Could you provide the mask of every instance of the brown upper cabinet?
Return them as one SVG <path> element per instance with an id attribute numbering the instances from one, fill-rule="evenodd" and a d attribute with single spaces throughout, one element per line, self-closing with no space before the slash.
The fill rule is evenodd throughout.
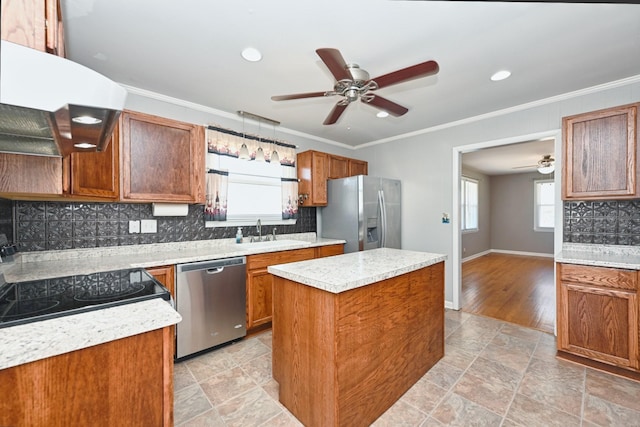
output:
<path id="1" fill-rule="evenodd" d="M 365 161 L 354 159 L 349 159 L 348 164 L 349 168 L 348 169 L 348 175 L 346 176 L 367 175 L 368 173 L 368 163 Z"/>
<path id="2" fill-rule="evenodd" d="M 328 179 L 334 179 L 341 178 L 349 176 L 349 159 L 342 157 L 329 155 L 329 168 Z"/>
<path id="3" fill-rule="evenodd" d="M 103 152 L 75 152 L 65 158 L 63 165 L 65 172 L 63 176 L 69 180 L 64 182 L 65 193 L 71 197 L 84 197 L 117 201 L 119 197 L 120 162 L 119 157 L 119 126 L 116 126 L 110 142 Z"/>
<path id="4" fill-rule="evenodd" d="M 188 203 L 204 203 L 204 166 L 205 146 L 202 126 L 195 125 L 135 112 L 124 111 L 104 152 L 76 152 L 64 158 L 46 157 L 0 153 L 0 170 L 6 171 L 5 179 L 0 181 L 0 191 L 3 197 L 19 199 L 32 199 L 92 201 L 114 201 Z"/>
<path id="5" fill-rule="evenodd" d="M 1 39 L 42 51 L 64 57 L 65 53 L 64 44 L 64 33 L 59 0 L 1 0 Z"/>
<path id="6" fill-rule="evenodd" d="M 204 127 L 146 114 L 125 111 L 122 115 L 120 125 L 121 185 L 121 199 L 127 201 L 150 202 L 204 203 L 205 156 Z"/>
<path id="7" fill-rule="evenodd" d="M 310 150 L 298 154 L 296 163 L 297 167 L 297 174 L 299 181 L 299 204 L 303 206 L 322 206 L 327 204 L 327 195 L 326 180 L 328 179 L 329 167 L 329 154 Z"/>
<path id="8" fill-rule="evenodd" d="M 18 154 L 0 153 L 0 197 L 12 199 L 37 199 L 55 197 L 62 195 L 63 188 L 62 161 L 60 157 L 30 156 Z"/>
<path id="9" fill-rule="evenodd" d="M 334 179 L 347 177 L 357 175 L 366 175 L 368 171 L 368 163 L 361 160 L 353 159 L 312 150 L 308 150 L 297 154 L 297 174 L 299 181 L 299 204 L 303 206 L 325 206 L 327 203 L 327 179 Z"/>
<path id="10" fill-rule="evenodd" d="M 562 198 L 584 200 L 638 198 L 640 194 L 639 187 L 638 154 L 638 129 L 639 125 L 638 110 L 640 104 L 636 103 L 563 118 L 563 175 Z"/>

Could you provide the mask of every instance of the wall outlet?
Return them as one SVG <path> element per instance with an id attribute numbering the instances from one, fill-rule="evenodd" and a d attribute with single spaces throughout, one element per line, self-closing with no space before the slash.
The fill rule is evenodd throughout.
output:
<path id="1" fill-rule="evenodd" d="M 129 223 L 129 233 L 132 234 L 136 233 L 140 233 L 140 221 L 136 220 L 130 220 Z"/>
<path id="2" fill-rule="evenodd" d="M 141 232 L 144 233 L 156 233 L 157 231 L 157 220 L 152 219 L 150 220 L 141 220 Z"/>

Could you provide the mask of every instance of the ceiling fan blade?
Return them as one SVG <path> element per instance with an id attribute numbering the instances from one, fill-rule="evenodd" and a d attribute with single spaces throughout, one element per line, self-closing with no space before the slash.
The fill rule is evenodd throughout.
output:
<path id="1" fill-rule="evenodd" d="M 290 100 L 295 99 L 299 99 L 317 97 L 321 97 L 328 96 L 328 92 L 312 92 L 308 93 L 304 93 L 285 95 L 277 96 L 273 96 L 270 98 L 274 101 Z"/>
<path id="2" fill-rule="evenodd" d="M 351 79 L 351 76 L 347 70 L 347 65 L 339 50 L 331 48 L 320 48 L 315 51 L 320 57 L 334 77 L 338 81 L 346 79 Z"/>
<path id="3" fill-rule="evenodd" d="M 349 104 L 343 104 L 339 101 L 334 107 L 323 123 L 325 125 L 330 125 L 336 123 Z"/>
<path id="4" fill-rule="evenodd" d="M 381 97 L 377 95 L 373 95 L 372 99 L 368 101 L 362 101 L 371 105 L 388 112 L 390 114 L 396 116 L 401 116 L 408 112 L 408 109 L 400 105 L 385 98 Z"/>
<path id="5" fill-rule="evenodd" d="M 389 73 L 373 79 L 372 80 L 376 82 L 379 88 L 381 88 L 414 79 L 424 77 L 435 74 L 439 71 L 439 66 L 437 62 L 431 60 Z"/>

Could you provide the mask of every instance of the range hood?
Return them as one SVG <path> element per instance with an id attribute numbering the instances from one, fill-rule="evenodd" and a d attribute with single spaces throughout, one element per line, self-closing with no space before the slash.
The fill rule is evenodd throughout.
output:
<path id="1" fill-rule="evenodd" d="M 85 151 L 102 151 L 108 144 L 114 128 L 125 103 L 127 92 L 124 88 L 95 71 L 63 58 L 3 40 L 0 46 L 0 152 L 53 156 L 65 156 L 72 152 Z"/>

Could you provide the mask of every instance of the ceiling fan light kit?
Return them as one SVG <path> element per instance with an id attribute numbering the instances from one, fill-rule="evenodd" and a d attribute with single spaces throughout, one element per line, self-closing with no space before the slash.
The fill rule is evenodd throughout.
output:
<path id="1" fill-rule="evenodd" d="M 538 162 L 537 171 L 542 174 L 548 174 L 554 172 L 555 167 L 554 164 L 554 159 L 550 156 L 552 155 L 546 155 Z"/>
<path id="2" fill-rule="evenodd" d="M 270 98 L 275 101 L 332 96 L 338 95 L 343 97 L 334 107 L 323 123 L 327 125 L 335 124 L 350 103 L 358 100 L 397 117 L 407 113 L 408 109 L 394 102 L 374 94 L 373 92 L 384 87 L 435 74 L 439 71 L 439 65 L 434 61 L 428 61 L 408 67 L 371 79 L 368 72 L 362 69 L 356 64 L 347 64 L 339 51 L 332 48 L 319 48 L 316 52 L 332 74 L 336 80 L 332 91 L 320 92 L 314 92 L 276 96 Z"/>

